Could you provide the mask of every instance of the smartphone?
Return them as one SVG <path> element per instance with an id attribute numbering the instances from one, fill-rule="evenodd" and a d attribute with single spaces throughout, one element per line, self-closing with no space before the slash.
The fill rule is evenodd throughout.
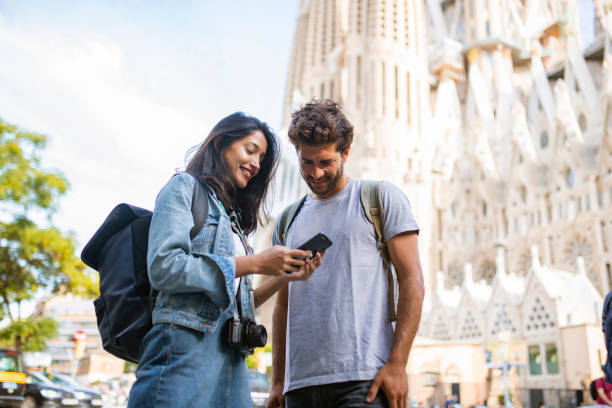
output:
<path id="1" fill-rule="evenodd" d="M 313 257 L 317 252 L 322 252 L 332 245 L 331 241 L 326 235 L 322 233 L 318 233 L 306 242 L 297 248 L 301 250 L 309 250 L 313 253 Z M 285 273 L 289 274 L 293 272 L 287 270 Z"/>
<path id="2" fill-rule="evenodd" d="M 298 249 L 303 250 L 309 250 L 313 253 L 313 257 L 316 253 L 320 253 L 324 251 L 333 244 L 331 241 L 324 233 L 319 233 L 300 246 L 299 245 Z"/>

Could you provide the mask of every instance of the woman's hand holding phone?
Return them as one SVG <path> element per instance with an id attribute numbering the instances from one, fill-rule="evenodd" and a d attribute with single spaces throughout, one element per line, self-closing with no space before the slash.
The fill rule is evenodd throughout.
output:
<path id="1" fill-rule="evenodd" d="M 284 246 L 276 245 L 256 255 L 256 261 L 258 265 L 259 274 L 275 276 L 279 276 L 283 275 L 287 272 L 296 272 L 305 268 L 307 264 L 306 258 L 307 259 L 312 257 L 312 252 L 298 249 L 291 249 Z"/>
<path id="2" fill-rule="evenodd" d="M 305 266 L 301 269 L 296 272 L 290 273 L 285 273 L 282 278 L 289 281 L 301 281 L 308 280 L 318 266 L 320 266 L 322 262 L 322 256 L 324 255 L 325 251 L 322 253 L 318 252 L 313 256 L 305 259 Z"/>

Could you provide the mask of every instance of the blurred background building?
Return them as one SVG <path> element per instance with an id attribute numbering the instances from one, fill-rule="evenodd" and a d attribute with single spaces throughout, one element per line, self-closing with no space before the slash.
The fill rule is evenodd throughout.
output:
<path id="1" fill-rule="evenodd" d="M 347 170 L 353 176 L 388 180 L 401 187 L 408 197 L 421 227 L 420 248 L 427 289 L 425 312 L 408 366 L 411 398 L 429 404 L 440 403 L 445 395 L 456 394 L 464 406 L 483 403 L 496 404 L 506 393 L 516 406 L 574 406 L 587 398 L 590 379 L 600 376 L 605 353 L 601 329 L 601 303 L 612 284 L 612 86 L 610 46 L 612 4 L 605 0 L 301 0 L 285 94 L 283 130 L 283 158 L 278 173 L 273 215 L 306 192 L 292 147 L 285 139 L 291 111 L 312 98 L 330 98 L 340 102 L 356 130 Z M 270 224 L 254 239 L 257 247 L 269 246 L 272 228 Z M 263 320 L 270 326 L 272 301 L 259 310 Z"/>
<path id="2" fill-rule="evenodd" d="M 124 373 L 125 362 L 109 354 L 102 349 L 101 338 L 98 331 L 95 312 L 92 300 L 67 295 L 65 296 L 53 296 L 43 301 L 38 304 L 35 313 L 52 318 L 58 322 L 58 333 L 56 337 L 47 341 L 47 347 L 43 356 L 34 356 L 27 362 L 30 368 L 42 366 L 53 372 L 62 373 L 74 376 L 86 385 L 95 382 L 102 382 L 119 377 Z"/>

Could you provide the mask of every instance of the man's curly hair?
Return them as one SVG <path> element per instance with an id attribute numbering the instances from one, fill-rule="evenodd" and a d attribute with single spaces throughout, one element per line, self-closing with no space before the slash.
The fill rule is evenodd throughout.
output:
<path id="1" fill-rule="evenodd" d="M 315 146 L 335 143 L 337 151 L 342 153 L 346 151 L 353 141 L 353 127 L 341 111 L 339 105 L 330 99 L 313 99 L 300 109 L 292 113 L 291 118 L 291 122 L 288 132 L 289 139 L 294 146 L 298 149 L 301 144 L 313 145 Z"/>

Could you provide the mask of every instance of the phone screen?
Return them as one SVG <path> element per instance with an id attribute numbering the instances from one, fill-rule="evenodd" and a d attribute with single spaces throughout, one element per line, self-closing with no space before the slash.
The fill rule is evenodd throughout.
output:
<path id="1" fill-rule="evenodd" d="M 331 241 L 324 233 L 319 233 L 297 248 L 303 250 L 310 250 L 313 254 L 319 253 L 324 251 L 332 245 Z"/>

